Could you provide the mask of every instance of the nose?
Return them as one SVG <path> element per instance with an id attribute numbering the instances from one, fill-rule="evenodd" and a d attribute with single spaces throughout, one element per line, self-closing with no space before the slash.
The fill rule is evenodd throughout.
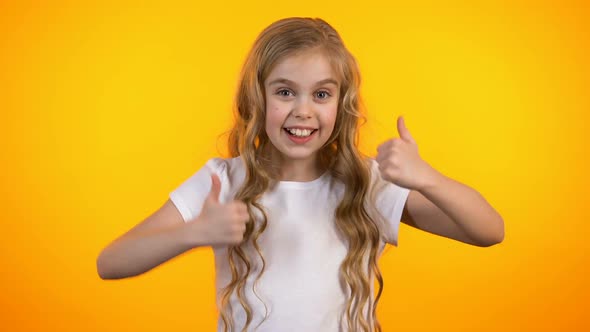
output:
<path id="1" fill-rule="evenodd" d="M 312 114 L 312 107 L 313 107 L 310 102 L 306 100 L 302 100 L 302 101 L 296 104 L 294 109 L 292 113 L 296 118 L 310 118 Z"/>

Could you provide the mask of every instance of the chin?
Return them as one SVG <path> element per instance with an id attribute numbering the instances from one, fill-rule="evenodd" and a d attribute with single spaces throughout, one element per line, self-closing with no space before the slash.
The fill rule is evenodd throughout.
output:
<path id="1" fill-rule="evenodd" d="M 307 160 L 312 159 L 317 157 L 320 148 L 315 146 L 291 146 L 283 143 L 283 140 L 288 140 L 287 137 L 280 136 L 273 140 L 273 137 L 269 137 L 271 145 L 274 147 L 274 152 L 281 156 L 282 159 L 294 160 Z M 319 144 L 316 141 L 314 145 Z"/>

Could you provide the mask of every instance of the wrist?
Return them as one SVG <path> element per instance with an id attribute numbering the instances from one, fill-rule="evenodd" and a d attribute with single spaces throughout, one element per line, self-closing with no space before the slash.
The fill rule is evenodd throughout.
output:
<path id="1" fill-rule="evenodd" d="M 426 176 L 423 179 L 423 183 L 418 189 L 419 192 L 423 194 L 430 191 L 440 186 L 444 181 L 446 177 L 431 166 L 428 166 L 429 169 Z"/>
<path id="2" fill-rule="evenodd" d="M 179 236 L 181 243 L 182 243 L 191 249 L 199 247 L 206 246 L 206 239 L 205 230 L 202 223 L 199 219 L 195 219 L 180 225 L 179 229 Z"/>

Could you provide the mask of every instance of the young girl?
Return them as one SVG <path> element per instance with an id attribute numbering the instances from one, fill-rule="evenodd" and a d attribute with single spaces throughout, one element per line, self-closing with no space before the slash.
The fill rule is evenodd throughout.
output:
<path id="1" fill-rule="evenodd" d="M 274 22 L 260 34 L 245 61 L 236 98 L 236 123 L 229 136 L 230 158 L 213 158 L 171 193 L 170 198 L 159 210 L 105 248 L 97 259 L 98 274 L 105 280 L 139 275 L 186 251 L 199 246 L 211 246 L 215 253 L 217 301 L 220 312 L 217 331 L 382 331 L 376 316 L 376 307 L 383 288 L 378 260 L 387 242 L 396 246 L 400 221 L 422 230 L 478 246 L 488 246 L 501 242 L 504 235 L 503 220 L 478 192 L 439 173 L 420 158 L 416 143 L 400 116 L 397 123 L 400 138 L 393 138 L 379 146 L 376 160 L 362 155 L 357 148 L 359 120 L 364 118 L 359 95 L 360 75 L 356 62 L 335 30 L 322 19 L 290 18 Z M 374 300 L 374 277 L 379 282 L 379 290 Z"/>

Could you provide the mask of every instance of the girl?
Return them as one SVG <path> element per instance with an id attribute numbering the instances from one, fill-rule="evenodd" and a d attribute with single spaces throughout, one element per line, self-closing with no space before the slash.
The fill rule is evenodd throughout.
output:
<path id="1" fill-rule="evenodd" d="M 357 149 L 359 120 L 364 119 L 359 92 L 360 76 L 356 61 L 346 48 L 338 33 L 322 19 L 288 18 L 273 23 L 259 35 L 243 66 L 235 102 L 236 120 L 229 137 L 230 158 L 213 158 L 171 193 L 168 201 L 157 211 L 104 249 L 97 259 L 98 274 L 104 279 L 118 279 L 141 274 L 186 251 L 199 246 L 211 246 L 215 253 L 217 301 L 220 312 L 217 331 L 382 331 L 375 310 L 384 285 L 377 263 L 386 243 L 396 245 L 400 221 L 419 229 L 477 246 L 489 246 L 503 241 L 504 229 L 502 218 L 478 192 L 439 173 L 420 158 L 416 143 L 400 116 L 397 123 L 400 138 L 394 138 L 380 145 L 375 160 L 362 155 Z M 374 277 L 379 282 L 379 290 L 374 300 Z"/>

